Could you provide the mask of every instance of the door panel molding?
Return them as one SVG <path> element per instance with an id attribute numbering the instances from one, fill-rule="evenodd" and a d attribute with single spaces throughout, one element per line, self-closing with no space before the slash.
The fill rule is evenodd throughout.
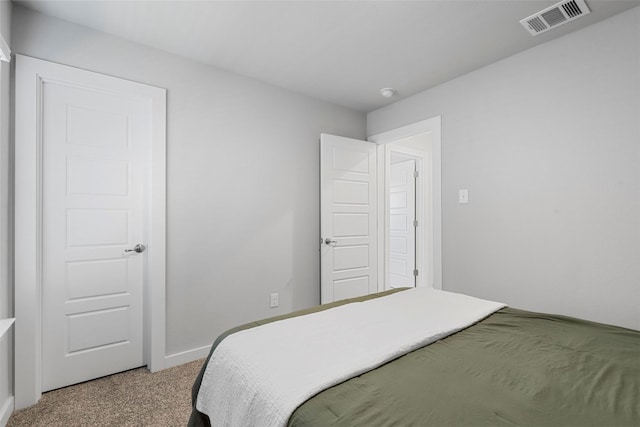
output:
<path id="1" fill-rule="evenodd" d="M 321 134 L 321 154 L 320 158 L 321 186 L 321 219 L 320 230 L 322 240 L 320 244 L 321 278 L 321 304 L 376 292 L 378 285 L 377 272 L 377 200 L 376 145 L 369 142 L 326 134 Z"/>
<path id="2" fill-rule="evenodd" d="M 416 240 L 425 240 L 419 238 L 417 231 L 424 231 L 423 216 L 424 204 L 416 192 L 421 186 L 417 185 L 414 173 L 421 170 L 422 157 L 415 157 L 396 163 L 392 163 L 390 157 L 385 161 L 389 166 L 388 178 L 385 190 L 385 247 L 385 268 L 386 276 L 383 282 L 385 290 L 403 286 L 418 286 L 417 279 L 421 279 L 424 274 L 424 268 L 420 263 L 416 263 L 424 252 L 422 245 Z M 399 152 L 393 149 L 387 151 L 387 157 Z M 413 225 L 415 221 L 423 224 L 423 228 L 417 228 Z M 416 277 L 413 269 L 420 271 L 421 275 Z M 416 213 L 416 207 L 423 205 L 423 207 Z"/>
<path id="3" fill-rule="evenodd" d="M 20 409 L 36 403 L 41 396 L 42 385 L 41 370 L 42 346 L 42 220 L 43 193 L 42 170 L 42 100 L 43 86 L 47 81 L 129 97 L 146 99 L 152 115 L 151 146 L 147 147 L 148 163 L 144 172 L 146 184 L 146 218 L 145 235 L 148 247 L 144 283 L 144 362 L 152 372 L 163 369 L 165 362 L 165 324 L 166 182 L 166 89 L 159 88 L 24 56 L 16 55 L 15 140 L 15 293 L 15 353 L 20 356 L 15 358 L 15 408 Z"/>

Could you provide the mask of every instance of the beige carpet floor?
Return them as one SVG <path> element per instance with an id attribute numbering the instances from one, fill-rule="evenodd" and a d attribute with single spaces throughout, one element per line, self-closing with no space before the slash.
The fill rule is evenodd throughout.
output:
<path id="1" fill-rule="evenodd" d="M 80 426 L 186 426 L 191 410 L 191 388 L 204 360 L 199 360 L 151 374 L 144 367 L 45 393 L 36 405 L 14 412 L 8 422 L 7 427 L 28 426 L 68 427 Z"/>

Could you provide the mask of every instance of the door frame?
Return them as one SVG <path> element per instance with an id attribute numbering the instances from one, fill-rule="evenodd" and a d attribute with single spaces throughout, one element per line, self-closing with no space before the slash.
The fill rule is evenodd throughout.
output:
<path id="1" fill-rule="evenodd" d="M 432 133 L 431 177 L 431 191 L 432 199 L 430 229 L 432 238 L 429 264 L 433 266 L 430 270 L 432 276 L 426 286 L 442 290 L 442 263 L 441 202 L 441 116 L 436 116 L 431 118 L 370 136 L 367 140 L 378 144 L 378 200 L 385 200 L 386 184 L 384 178 L 387 174 L 385 166 L 385 148 L 384 144 L 423 134 Z M 386 279 L 385 264 L 385 251 L 381 249 L 378 253 L 378 275 L 382 282 Z M 378 248 L 385 248 L 385 221 L 378 221 Z M 385 218 L 385 203 L 378 203 L 378 218 Z M 384 281 L 378 286 L 384 288 Z"/>
<path id="2" fill-rule="evenodd" d="M 144 362 L 152 373 L 165 367 L 166 266 L 166 90 L 101 74 L 16 54 L 15 97 L 15 218 L 14 255 L 15 341 L 15 408 L 19 409 L 35 404 L 42 395 L 41 369 L 42 349 L 42 173 L 42 87 L 46 81 L 87 88 L 97 87 L 101 90 L 147 100 L 152 110 L 152 134 L 147 165 L 145 189 L 145 235 L 148 248 L 143 281 L 144 351 Z"/>

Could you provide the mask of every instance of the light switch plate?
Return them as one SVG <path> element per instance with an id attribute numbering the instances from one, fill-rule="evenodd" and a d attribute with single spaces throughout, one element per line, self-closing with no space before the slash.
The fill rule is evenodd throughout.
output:
<path id="1" fill-rule="evenodd" d="M 270 308 L 275 308 L 279 306 L 279 297 L 278 293 L 272 293 L 270 296 Z"/>
<path id="2" fill-rule="evenodd" d="M 460 189 L 459 192 L 459 203 L 461 204 L 465 204 L 469 203 L 468 189 Z"/>

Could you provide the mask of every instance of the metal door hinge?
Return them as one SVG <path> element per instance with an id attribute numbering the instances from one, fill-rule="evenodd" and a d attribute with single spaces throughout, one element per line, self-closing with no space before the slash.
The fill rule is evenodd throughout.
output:
<path id="1" fill-rule="evenodd" d="M 414 171 L 413 173 L 413 177 L 415 178 L 419 177 L 419 171 Z"/>
<path id="2" fill-rule="evenodd" d="M 416 269 L 413 270 L 413 275 L 417 277 L 419 273 L 420 272 Z"/>
<path id="3" fill-rule="evenodd" d="M 413 227 L 416 228 L 418 227 L 418 220 L 414 220 L 413 223 Z"/>

